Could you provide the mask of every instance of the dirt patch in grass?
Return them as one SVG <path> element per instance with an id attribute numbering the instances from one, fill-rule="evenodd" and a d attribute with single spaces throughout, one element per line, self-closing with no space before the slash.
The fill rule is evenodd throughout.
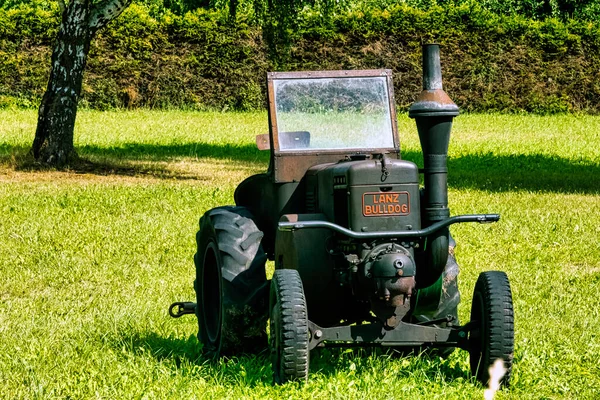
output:
<path id="1" fill-rule="evenodd" d="M 96 161 L 82 159 L 77 162 L 61 170 L 54 169 L 31 162 L 12 163 L 8 165 L 0 165 L 0 182 L 47 182 L 74 183 L 95 182 L 118 183 L 165 180 L 180 181 L 187 181 L 191 183 L 239 182 L 249 175 L 263 171 L 253 163 L 238 163 L 235 169 L 230 168 L 232 161 L 206 159 L 193 161 L 183 160 L 175 162 L 162 162 L 134 161 L 120 162 L 112 160 Z M 227 170 L 227 174 L 223 174 L 223 170 Z"/>
<path id="2" fill-rule="evenodd" d="M 214 157 L 209 156 L 199 157 L 178 155 L 164 158 L 163 160 L 154 158 L 138 159 L 127 157 L 118 152 L 110 155 L 102 154 L 86 154 L 73 161 L 68 165 L 59 169 L 37 162 L 24 146 L 13 146 L 5 154 L 0 156 L 0 181 L 42 182 L 53 181 L 68 183 L 89 181 L 109 183 L 146 180 L 154 181 L 161 180 L 218 183 L 226 183 L 239 182 L 252 174 L 264 172 L 267 166 L 265 162 L 230 158 L 217 151 Z"/>

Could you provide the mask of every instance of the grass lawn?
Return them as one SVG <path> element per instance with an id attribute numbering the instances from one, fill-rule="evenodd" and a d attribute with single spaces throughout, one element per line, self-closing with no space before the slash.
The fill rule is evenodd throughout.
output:
<path id="1" fill-rule="evenodd" d="M 196 337 L 197 323 L 192 315 L 175 320 L 168 317 L 167 308 L 172 301 L 193 300 L 193 258 L 198 219 L 208 208 L 233 203 L 233 189 L 245 176 L 265 170 L 269 155 L 255 149 L 254 136 L 268 131 L 265 113 L 234 114 L 182 112 L 80 112 L 76 128 L 76 147 L 89 163 L 69 172 L 31 171 L 24 160 L 35 130 L 35 111 L 0 111 L 0 398 L 175 398 L 360 398 L 483 398 L 483 389 L 470 377 L 467 352 L 457 350 L 446 360 L 424 355 L 404 358 L 375 355 L 366 351 L 323 350 L 312 354 L 309 384 L 273 387 L 268 355 L 229 359 L 212 366 L 203 360 Z M 512 284 L 516 322 L 515 359 L 511 389 L 500 392 L 497 399 L 600 398 L 600 117 L 572 116 L 535 117 L 531 116 L 465 115 L 456 119 L 450 146 L 449 177 L 451 214 L 500 212 L 501 222 L 489 225 L 455 224 L 451 230 L 458 243 L 456 253 L 461 269 L 461 319 L 467 322 L 474 284 L 480 271 L 495 269 L 506 270 Z M 406 116 L 399 116 L 403 157 L 421 163 L 416 128 Z"/>

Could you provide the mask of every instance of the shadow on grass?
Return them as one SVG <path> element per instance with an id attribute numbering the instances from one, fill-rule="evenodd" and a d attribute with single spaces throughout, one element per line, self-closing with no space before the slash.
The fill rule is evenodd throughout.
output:
<path id="1" fill-rule="evenodd" d="M 491 153 L 473 154 L 448 159 L 449 187 L 459 189 L 476 189 L 494 192 L 529 191 L 569 193 L 600 193 L 600 164 L 593 163 L 588 160 L 576 161 L 555 156 L 539 155 L 495 155 Z M 129 143 L 120 147 L 108 148 L 93 146 L 82 146 L 77 149 L 82 161 L 69 167 L 70 171 L 103 175 L 148 175 L 173 179 L 195 179 L 184 174 L 180 175 L 164 166 L 144 164 L 143 161 L 156 162 L 167 162 L 182 159 L 214 158 L 232 161 L 231 168 L 236 169 L 235 161 L 239 161 L 267 166 L 270 153 L 261 151 L 252 145 L 219 145 L 202 143 L 162 145 Z M 12 165 L 16 170 L 32 171 L 42 169 L 27 155 L 29 148 L 0 144 L 0 163 Z M 402 158 L 422 164 L 421 152 L 403 151 Z"/>
<path id="2" fill-rule="evenodd" d="M 373 371 L 372 358 L 380 358 L 394 360 L 406 360 L 408 365 L 403 365 L 399 373 L 399 378 L 419 375 L 430 381 L 434 381 L 440 378 L 451 381 L 457 379 L 468 380 L 472 378 L 470 372 L 462 368 L 460 364 L 455 362 L 449 362 L 436 355 L 435 350 L 431 352 L 412 351 L 408 350 L 402 351 L 374 347 L 376 348 L 355 348 L 349 349 L 333 348 L 321 349 L 311 352 L 311 372 L 318 372 L 324 375 L 329 376 L 354 370 L 357 375 L 368 374 Z"/>
<path id="3" fill-rule="evenodd" d="M 260 155 L 250 153 L 246 147 L 226 146 L 219 146 L 212 155 L 208 150 L 209 145 L 197 146 L 175 145 L 171 146 L 137 145 L 129 145 L 121 148 L 103 148 L 91 146 L 85 146 L 78 148 L 78 158 L 59 170 L 73 173 L 106 176 L 125 176 L 138 177 L 142 176 L 163 179 L 190 180 L 205 180 L 196 174 L 173 170 L 168 166 L 168 162 L 186 157 L 201 158 L 209 157 L 239 160 L 267 165 L 268 161 L 268 153 L 264 161 L 260 159 Z M 56 168 L 36 162 L 29 152 L 29 147 L 17 146 L 9 146 L 0 144 L 0 165 L 6 165 L 17 171 L 33 172 L 56 171 Z M 190 156 L 192 150 L 197 148 L 198 154 Z"/>
<path id="4" fill-rule="evenodd" d="M 188 371 L 194 374 L 193 369 L 182 368 L 184 364 L 198 365 L 202 366 L 202 375 L 212 377 L 222 385 L 243 385 L 253 387 L 262 384 L 271 384 L 273 380 L 270 357 L 267 349 L 257 355 L 242 355 L 228 359 L 224 358 L 215 361 L 205 358 L 200 350 L 201 346 L 194 336 L 183 339 L 162 337 L 155 333 L 150 333 L 146 335 L 123 337 L 113 343 L 115 347 L 126 350 L 134 354 L 150 354 L 158 361 L 173 365 L 184 374 Z M 358 376 L 371 374 L 373 370 L 373 357 L 399 358 L 377 349 L 321 349 L 311 352 L 310 372 L 315 380 L 317 373 L 325 378 L 352 371 Z M 399 377 L 407 377 L 418 374 L 429 380 L 434 381 L 441 378 L 445 380 L 470 379 L 470 374 L 456 363 L 449 363 L 438 357 L 412 353 L 401 357 L 408 357 L 409 365 L 403 366 Z"/>
<path id="5" fill-rule="evenodd" d="M 166 161 L 182 158 L 206 158 L 229 159 L 250 162 L 255 162 L 266 163 L 269 159 L 269 151 L 259 151 L 255 145 L 212 144 L 204 143 L 168 144 L 163 145 L 131 143 L 128 143 L 121 146 L 109 148 L 105 147 L 91 146 L 90 145 L 78 147 L 77 150 L 82 157 L 88 156 L 92 156 L 133 160 Z"/>
<path id="6" fill-rule="evenodd" d="M 600 193 L 600 164 L 591 162 L 587 160 L 578 162 L 555 156 L 539 155 L 495 155 L 491 153 L 472 154 L 448 159 L 448 179 L 450 188 L 463 189 L 475 189 L 496 192 L 525 191 L 567 193 Z M 422 155 L 417 152 L 404 152 L 402 158 L 413 161 L 422 167 Z"/>
<path id="7" fill-rule="evenodd" d="M 153 332 L 146 335 L 132 336 L 119 338 L 113 345 L 119 349 L 125 349 L 134 354 L 151 354 L 157 361 L 164 362 L 167 366 L 171 361 L 176 368 L 184 374 L 188 371 L 195 374 L 198 372 L 188 368 L 180 368 L 185 364 L 197 365 L 202 366 L 202 375 L 213 378 L 222 385 L 237 385 L 242 384 L 252 387 L 264 383 L 272 384 L 272 374 L 267 350 L 257 355 L 243 355 L 229 359 L 223 358 L 214 361 L 202 355 L 201 346 L 195 336 L 190 336 L 185 339 L 163 337 Z"/>

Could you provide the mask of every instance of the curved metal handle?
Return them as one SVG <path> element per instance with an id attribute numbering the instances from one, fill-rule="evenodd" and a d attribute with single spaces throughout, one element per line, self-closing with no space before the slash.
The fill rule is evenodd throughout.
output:
<path id="1" fill-rule="evenodd" d="M 462 215 L 451 217 L 435 223 L 423 229 L 414 231 L 390 231 L 368 232 L 356 232 L 336 224 L 326 221 L 281 222 L 277 225 L 280 231 L 291 231 L 299 229 L 308 229 L 323 228 L 330 229 L 351 238 L 358 239 L 395 238 L 419 238 L 428 236 L 443 228 L 456 223 L 474 222 L 485 223 L 497 222 L 500 218 L 500 214 L 474 214 L 470 215 Z"/>

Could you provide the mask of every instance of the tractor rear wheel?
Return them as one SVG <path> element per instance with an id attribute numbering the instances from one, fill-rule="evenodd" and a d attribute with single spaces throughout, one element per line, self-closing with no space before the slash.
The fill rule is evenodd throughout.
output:
<path id="1" fill-rule="evenodd" d="M 273 376 L 275 384 L 281 384 L 291 381 L 298 381 L 305 382 L 308 376 L 309 362 L 309 335 L 307 309 L 301 278 L 296 270 L 280 269 L 275 271 L 271 284 L 270 295 L 270 344 L 272 359 Z"/>
<path id="2" fill-rule="evenodd" d="M 194 285 L 196 291 L 197 305 L 196 312 L 199 328 L 198 338 L 202 344 L 205 355 L 213 359 L 223 355 L 231 355 L 239 353 L 255 353 L 267 348 L 266 324 L 268 315 L 268 284 L 265 271 L 266 256 L 261 245 L 263 234 L 256 226 L 249 211 L 243 207 L 226 206 L 208 210 L 200 220 L 200 229 L 196 235 L 197 251 L 194 257 L 196 269 L 196 279 Z"/>
<path id="3" fill-rule="evenodd" d="M 504 272 L 498 271 L 488 271 L 480 274 L 475 287 L 471 311 L 471 323 L 472 328 L 469 336 L 470 354 L 470 366 L 473 374 L 483 385 L 487 385 L 490 379 L 489 369 L 498 358 L 504 362 L 505 373 L 501 381 L 502 386 L 508 386 L 512 367 L 514 347 L 514 316 L 511 290 L 508 278 Z"/>

